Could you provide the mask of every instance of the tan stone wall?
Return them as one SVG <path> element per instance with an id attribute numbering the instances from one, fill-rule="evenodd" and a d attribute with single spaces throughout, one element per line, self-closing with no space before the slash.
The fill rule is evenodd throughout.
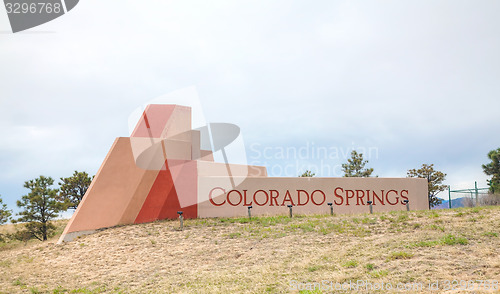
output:
<path id="1" fill-rule="evenodd" d="M 242 183 L 234 188 L 231 187 L 228 177 L 199 177 L 198 202 L 198 217 L 224 217 L 247 216 L 247 206 L 252 205 L 252 215 L 271 215 L 288 213 L 287 205 L 292 204 L 294 213 L 302 214 L 323 213 L 329 213 L 330 209 L 327 203 L 332 202 L 335 213 L 362 213 L 369 212 L 368 200 L 373 201 L 373 211 L 405 210 L 406 206 L 403 202 L 405 198 L 409 200 L 411 210 L 421 210 L 428 209 L 427 184 L 426 179 L 410 178 L 286 178 L 275 177 L 249 178 L 243 179 L 235 177 L 233 182 Z"/>

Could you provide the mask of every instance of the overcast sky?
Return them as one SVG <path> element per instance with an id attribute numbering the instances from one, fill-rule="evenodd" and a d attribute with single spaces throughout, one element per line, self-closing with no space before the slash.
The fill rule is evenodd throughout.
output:
<path id="1" fill-rule="evenodd" d="M 434 163 L 438 169 L 448 174 L 446 182 L 454 188 L 470 188 L 476 179 L 480 187 L 487 186 L 481 165 L 487 162 L 486 152 L 500 147 L 500 1 L 488 1 L 169 1 L 82 0 L 72 11 L 56 20 L 24 32 L 12 34 L 4 6 L 0 7 L 0 194 L 10 208 L 15 208 L 15 201 L 28 192 L 22 187 L 24 182 L 43 174 L 55 178 L 69 176 L 75 169 L 95 174 L 116 136 L 129 136 L 128 118 L 135 109 L 164 94 L 186 88 L 196 91 L 208 121 L 233 123 L 240 126 L 249 163 L 266 164 L 271 176 L 295 176 L 309 165 L 318 169 L 317 176 L 341 176 L 339 167 L 346 159 L 344 154 L 354 148 L 368 150 L 369 165 L 379 177 L 405 177 L 407 169 L 419 167 L 423 163 Z M 328 156 L 280 154 L 282 150 L 301 150 L 328 148 Z"/>

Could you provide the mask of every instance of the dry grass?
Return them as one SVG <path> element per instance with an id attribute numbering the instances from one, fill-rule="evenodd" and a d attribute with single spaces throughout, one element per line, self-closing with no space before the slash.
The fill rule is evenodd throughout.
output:
<path id="1" fill-rule="evenodd" d="M 10 224 L 0 225 L 0 252 L 3 251 L 19 247 L 21 245 L 26 245 L 30 244 L 34 245 L 37 244 L 41 244 L 37 239 L 21 241 L 15 241 L 9 240 L 8 236 L 14 234 L 19 231 L 23 229 L 24 226 L 21 222 L 16 224 Z M 55 224 L 55 229 L 52 233 L 55 239 L 56 238 L 61 235 L 68 221 L 69 220 L 63 219 L 53 221 L 54 226 Z"/>
<path id="2" fill-rule="evenodd" d="M 340 282 L 363 280 L 393 284 L 415 282 L 427 283 L 439 280 L 500 280 L 500 206 L 435 211 L 397 212 L 370 215 L 336 216 L 324 215 L 298 216 L 291 219 L 286 216 L 252 218 L 185 220 L 185 230 L 179 232 L 177 220 L 111 228 L 63 245 L 55 245 L 56 237 L 47 243 L 36 242 L 13 244 L 0 250 L 0 292 L 13 293 L 255 293 L 299 292 L 290 290 L 290 281 L 309 282 L 333 281 Z M 334 291 L 303 291 L 301 293 L 329 293 Z M 443 293 L 424 289 L 421 293 Z M 377 291 L 361 290 L 356 293 L 372 293 Z M 493 292 L 477 290 L 473 293 Z"/>

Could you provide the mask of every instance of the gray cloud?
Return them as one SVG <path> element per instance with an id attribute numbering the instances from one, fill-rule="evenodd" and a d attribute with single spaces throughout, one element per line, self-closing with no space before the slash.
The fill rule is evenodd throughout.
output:
<path id="1" fill-rule="evenodd" d="M 10 206 L 23 194 L 22 182 L 42 174 L 55 177 L 68 176 L 75 168 L 95 173 L 116 136 L 128 136 L 127 117 L 137 106 L 166 93 L 195 84 L 203 103 L 207 120 L 234 123 L 241 127 L 247 145 L 299 147 L 310 141 L 322 146 L 376 146 L 380 154 L 369 161 L 379 176 L 404 176 L 407 169 L 426 163 L 434 163 L 448 174 L 448 184 L 460 186 L 471 185 L 475 179 L 485 185 L 480 165 L 486 162 L 486 152 L 500 146 L 499 127 L 500 27 L 498 16 L 500 3 L 496 1 L 370 1 L 326 1 L 313 3 L 302 1 L 160 1 L 134 2 L 89 0 L 82 2 L 68 14 L 33 30 L 55 32 L 50 34 L 38 33 L 0 34 L 0 124 L 0 164 L 0 192 Z M 4 11 L 0 10 L 0 31 L 9 30 Z M 333 164 L 340 164 L 343 159 L 336 159 Z"/>

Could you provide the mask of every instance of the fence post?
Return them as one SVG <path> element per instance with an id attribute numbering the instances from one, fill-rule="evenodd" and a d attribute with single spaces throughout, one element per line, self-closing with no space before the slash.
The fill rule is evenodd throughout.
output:
<path id="1" fill-rule="evenodd" d="M 453 208 L 452 207 L 451 192 L 451 187 L 452 186 L 448 185 L 449 197 L 449 209 Z"/>
<path id="2" fill-rule="evenodd" d="M 476 202 L 476 206 L 478 206 L 478 194 L 477 181 L 475 181 L 475 190 Z"/>

